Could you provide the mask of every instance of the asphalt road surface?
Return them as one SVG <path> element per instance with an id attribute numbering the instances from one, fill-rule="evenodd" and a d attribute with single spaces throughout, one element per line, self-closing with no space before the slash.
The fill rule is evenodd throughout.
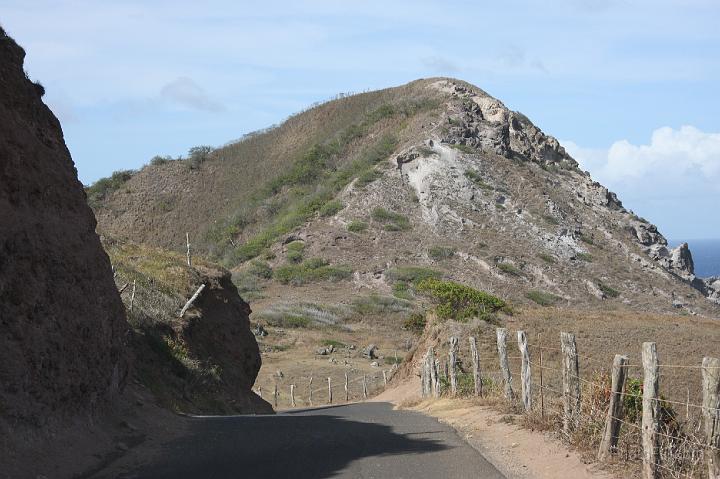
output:
<path id="1" fill-rule="evenodd" d="M 389 403 L 361 403 L 355 404 L 282 413 L 272 416 L 192 417 L 188 434 L 163 446 L 163 454 L 153 462 L 121 475 L 122 478 L 201 478 L 205 479 L 236 478 L 352 478 L 361 479 L 378 478 L 409 479 L 432 478 L 504 478 L 501 474 L 475 450 L 462 440 L 453 429 L 427 416 L 414 412 L 393 410 Z"/>

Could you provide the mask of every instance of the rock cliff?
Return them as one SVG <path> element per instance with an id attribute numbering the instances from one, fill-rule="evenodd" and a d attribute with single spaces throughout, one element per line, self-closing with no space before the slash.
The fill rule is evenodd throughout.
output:
<path id="1" fill-rule="evenodd" d="M 0 225 L 0 383 L 0 424 L 17 426 L 40 426 L 52 421 L 97 411 L 121 390 L 128 368 L 123 349 L 128 328 L 122 304 L 112 279 L 111 265 L 95 231 L 96 223 L 64 141 L 59 122 L 41 100 L 43 86 L 29 81 L 23 69 L 24 50 L 0 29 Z"/>

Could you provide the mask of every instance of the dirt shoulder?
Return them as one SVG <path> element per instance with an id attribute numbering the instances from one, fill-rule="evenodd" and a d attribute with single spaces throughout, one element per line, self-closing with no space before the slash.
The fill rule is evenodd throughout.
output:
<path id="1" fill-rule="evenodd" d="M 601 469 L 595 464 L 586 464 L 578 453 L 571 451 L 558 440 L 544 433 L 523 428 L 521 424 L 521 415 L 506 414 L 490 406 L 479 404 L 471 399 L 439 399 L 421 400 L 419 396 L 419 384 L 415 381 L 407 381 L 377 396 L 372 400 L 393 402 L 397 408 L 414 410 L 432 416 L 456 429 L 461 436 L 509 479 L 523 479 L 527 478 L 550 479 L 561 477 L 572 477 L 578 479 L 594 479 L 619 477 Z"/>

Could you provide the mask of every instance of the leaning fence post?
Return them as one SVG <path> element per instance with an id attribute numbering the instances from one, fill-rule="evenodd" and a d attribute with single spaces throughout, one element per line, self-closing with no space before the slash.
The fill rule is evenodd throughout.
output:
<path id="1" fill-rule="evenodd" d="M 521 366 L 521 386 L 522 398 L 525 411 L 528 412 L 532 409 L 532 389 L 531 370 L 527 336 L 524 331 L 518 331 L 517 334 L 518 346 L 520 351 L 522 363 Z"/>
<path id="2" fill-rule="evenodd" d="M 621 425 L 621 420 L 623 416 L 623 403 L 622 396 L 627 374 L 628 357 L 621 355 L 615 355 L 612 368 L 611 392 L 609 408 L 606 419 L 604 431 L 599 448 L 598 455 L 598 460 L 603 461 L 609 458 L 611 454 L 616 453 Z"/>
<path id="3" fill-rule="evenodd" d="M 368 395 L 367 384 L 366 376 L 367 375 L 363 374 L 362 387 L 363 385 L 363 398 L 366 399 L 367 399 Z"/>
<path id="4" fill-rule="evenodd" d="M 644 342 L 642 348 L 642 361 L 644 371 L 642 413 L 642 434 L 643 456 L 643 479 L 655 479 L 659 477 L 659 444 L 658 440 L 659 420 L 659 369 L 656 342 Z"/>
<path id="5" fill-rule="evenodd" d="M 504 328 L 496 328 L 497 342 L 497 346 L 498 350 L 500 367 L 503 375 L 504 389 L 505 396 L 507 400 L 512 401 L 514 400 L 514 393 L 512 387 L 512 377 L 508 363 L 507 348 L 507 330 Z"/>
<path id="6" fill-rule="evenodd" d="M 538 334 L 538 345 L 539 367 L 538 366 L 539 378 L 540 402 L 541 414 L 541 418 L 545 417 L 544 387 L 543 370 L 543 348 L 541 345 L 541 336 L 542 335 Z"/>
<path id="7" fill-rule="evenodd" d="M 708 477 L 711 479 L 720 479 L 720 359 L 707 357 L 702 361 L 703 391 L 703 401 L 702 408 L 706 438 L 706 453 L 708 469 Z"/>
<path id="8" fill-rule="evenodd" d="M 449 364 L 450 386 L 452 395 L 457 395 L 457 351 L 458 339 L 455 337 L 451 337 L 449 341 L 450 345 L 449 354 Z"/>
<path id="9" fill-rule="evenodd" d="M 429 375 L 429 382 L 428 395 L 432 394 L 435 397 L 439 396 L 436 388 L 437 378 L 436 376 L 437 372 L 435 368 L 435 358 L 434 349 L 431 345 L 428 350 L 426 361 L 426 365 L 427 371 Z"/>
<path id="10" fill-rule="evenodd" d="M 206 286 L 205 284 L 201 284 L 194 294 L 193 295 L 187 302 L 183 307 L 179 314 L 179 317 L 182 318 L 187 310 L 189 309 L 199 296 L 202 292 Z"/>
<path id="11" fill-rule="evenodd" d="M 328 404 L 332 404 L 332 392 L 331 381 L 331 377 L 328 377 L 327 379 L 328 391 Z"/>
<path id="12" fill-rule="evenodd" d="M 562 380 L 563 378 L 563 400 L 564 406 L 563 431 L 567 436 L 577 426 L 578 416 L 580 412 L 581 402 L 581 395 L 579 371 L 579 362 L 575 335 L 571 333 L 561 332 L 561 350 L 563 357 Z"/>
<path id="13" fill-rule="evenodd" d="M 277 408 L 278 404 L 278 387 L 277 383 L 275 383 L 274 388 L 274 407 Z"/>
<path id="14" fill-rule="evenodd" d="M 349 373 L 345 372 L 345 381 L 344 385 L 345 397 L 345 401 L 348 402 L 349 402 L 349 381 L 348 374 Z"/>
<path id="15" fill-rule="evenodd" d="M 296 407 L 295 397 L 294 392 L 295 386 L 296 385 L 292 384 L 290 386 L 290 393 L 291 405 L 292 407 Z"/>
<path id="16" fill-rule="evenodd" d="M 387 387 L 388 380 L 387 377 L 387 373 L 384 369 L 382 372 L 383 378 L 383 383 L 384 387 Z"/>
<path id="17" fill-rule="evenodd" d="M 479 357 L 476 341 L 475 337 L 469 337 L 470 348 L 473 367 L 474 394 L 476 396 L 482 396 L 482 380 L 480 372 Z"/>

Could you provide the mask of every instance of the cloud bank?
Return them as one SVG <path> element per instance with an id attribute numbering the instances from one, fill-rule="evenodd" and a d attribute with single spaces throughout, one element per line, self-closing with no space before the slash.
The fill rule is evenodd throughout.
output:
<path id="1" fill-rule="evenodd" d="M 647 144 L 634 144 L 626 140 L 615 141 L 608 149 L 585 148 L 571 141 L 561 141 L 568 153 L 578 161 L 583 169 L 588 170 L 595 179 L 619 194 L 627 207 L 640 212 L 651 220 L 659 221 L 662 231 L 674 238 L 687 237 L 688 233 L 701 237 L 716 237 L 716 227 L 720 219 L 720 133 L 705 132 L 693 126 L 683 126 L 678 129 L 663 127 L 653 131 Z"/>

